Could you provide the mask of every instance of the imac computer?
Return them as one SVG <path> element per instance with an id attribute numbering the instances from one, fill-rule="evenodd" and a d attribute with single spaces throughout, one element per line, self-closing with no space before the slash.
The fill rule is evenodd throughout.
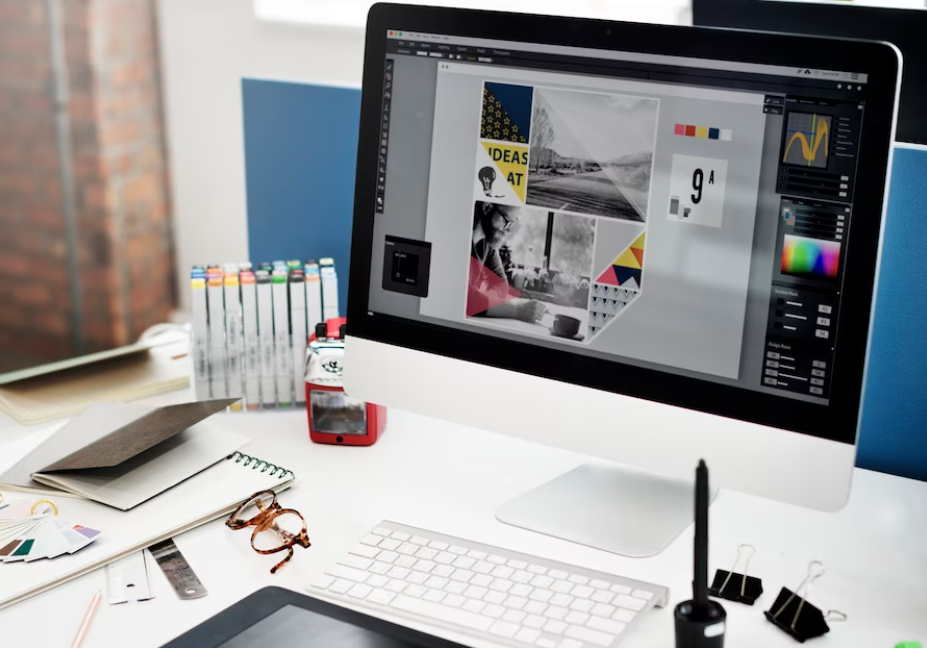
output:
<path id="1" fill-rule="evenodd" d="M 839 510 L 847 500 L 854 463 L 900 70 L 898 51 L 888 44 L 394 5 L 375 5 L 368 18 L 349 289 L 345 390 L 354 397 L 590 455 L 591 462 L 499 507 L 496 516 L 505 522 L 629 555 L 654 555 L 692 520 L 691 480 L 700 457 L 708 461 L 714 485 L 825 510 Z"/>
<path id="2" fill-rule="evenodd" d="M 904 70 L 899 107 L 897 142 L 927 145 L 927 39 L 923 38 L 927 30 L 927 5 L 914 6 L 911 2 L 895 1 L 881 2 L 879 6 L 838 1 L 752 0 L 692 0 L 692 15 L 694 24 L 698 26 L 749 29 L 834 37 L 869 39 L 891 42 L 899 48 L 904 59 Z"/>

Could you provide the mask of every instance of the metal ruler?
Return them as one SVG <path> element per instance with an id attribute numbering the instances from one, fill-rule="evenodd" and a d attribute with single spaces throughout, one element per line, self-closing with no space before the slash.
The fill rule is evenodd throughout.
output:
<path id="1" fill-rule="evenodd" d="M 144 549 L 129 555 L 106 566 L 108 602 L 110 605 L 147 600 L 154 598 L 150 586 Z"/>
<path id="2" fill-rule="evenodd" d="M 172 538 L 148 547 L 150 552 L 181 599 L 193 599 L 205 596 L 208 592 L 174 543 Z"/>

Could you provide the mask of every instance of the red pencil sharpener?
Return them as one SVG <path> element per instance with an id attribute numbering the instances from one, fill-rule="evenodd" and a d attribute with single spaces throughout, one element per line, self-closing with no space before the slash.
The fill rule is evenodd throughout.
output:
<path id="1" fill-rule="evenodd" d="M 319 323 L 310 338 L 306 376 L 306 397 L 310 439 L 317 443 L 368 446 L 376 442 L 386 427 L 386 408 L 351 397 L 344 392 L 343 379 L 344 337 L 346 318 L 332 318 L 323 323 Z"/>

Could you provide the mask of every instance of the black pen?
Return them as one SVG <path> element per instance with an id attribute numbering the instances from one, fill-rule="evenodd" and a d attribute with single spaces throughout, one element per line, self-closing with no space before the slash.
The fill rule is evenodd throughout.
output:
<path id="1" fill-rule="evenodd" d="M 704 460 L 700 460 L 696 472 L 695 497 L 695 521 L 693 597 L 695 605 L 704 606 L 709 603 L 708 592 L 708 511 L 710 503 L 709 498 L 708 470 Z"/>

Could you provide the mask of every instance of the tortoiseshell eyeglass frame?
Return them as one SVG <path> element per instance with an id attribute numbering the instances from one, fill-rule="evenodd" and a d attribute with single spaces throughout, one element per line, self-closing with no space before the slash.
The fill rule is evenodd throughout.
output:
<path id="1" fill-rule="evenodd" d="M 298 544 L 305 548 L 310 548 L 311 544 L 308 536 L 306 522 L 302 515 L 296 510 L 283 508 L 278 504 L 275 492 L 267 490 L 255 493 L 242 503 L 231 515 L 225 524 L 232 530 L 239 530 L 252 526 L 256 527 L 252 533 L 251 542 L 252 549 L 261 554 L 271 554 L 287 550 L 288 556 L 269 570 L 272 575 L 293 557 L 294 553 L 293 545 Z M 294 514 L 299 517 L 302 522 L 302 528 L 299 534 L 294 534 L 277 526 L 275 521 L 278 516 L 283 514 Z M 258 534 L 265 531 L 275 532 L 281 540 L 280 546 L 270 549 L 258 549 L 255 545 L 255 540 Z M 243 511 L 252 501 L 261 512 L 249 519 L 245 520 L 240 518 Z M 263 496 L 268 496 L 271 500 L 270 506 L 264 509 Z"/>

